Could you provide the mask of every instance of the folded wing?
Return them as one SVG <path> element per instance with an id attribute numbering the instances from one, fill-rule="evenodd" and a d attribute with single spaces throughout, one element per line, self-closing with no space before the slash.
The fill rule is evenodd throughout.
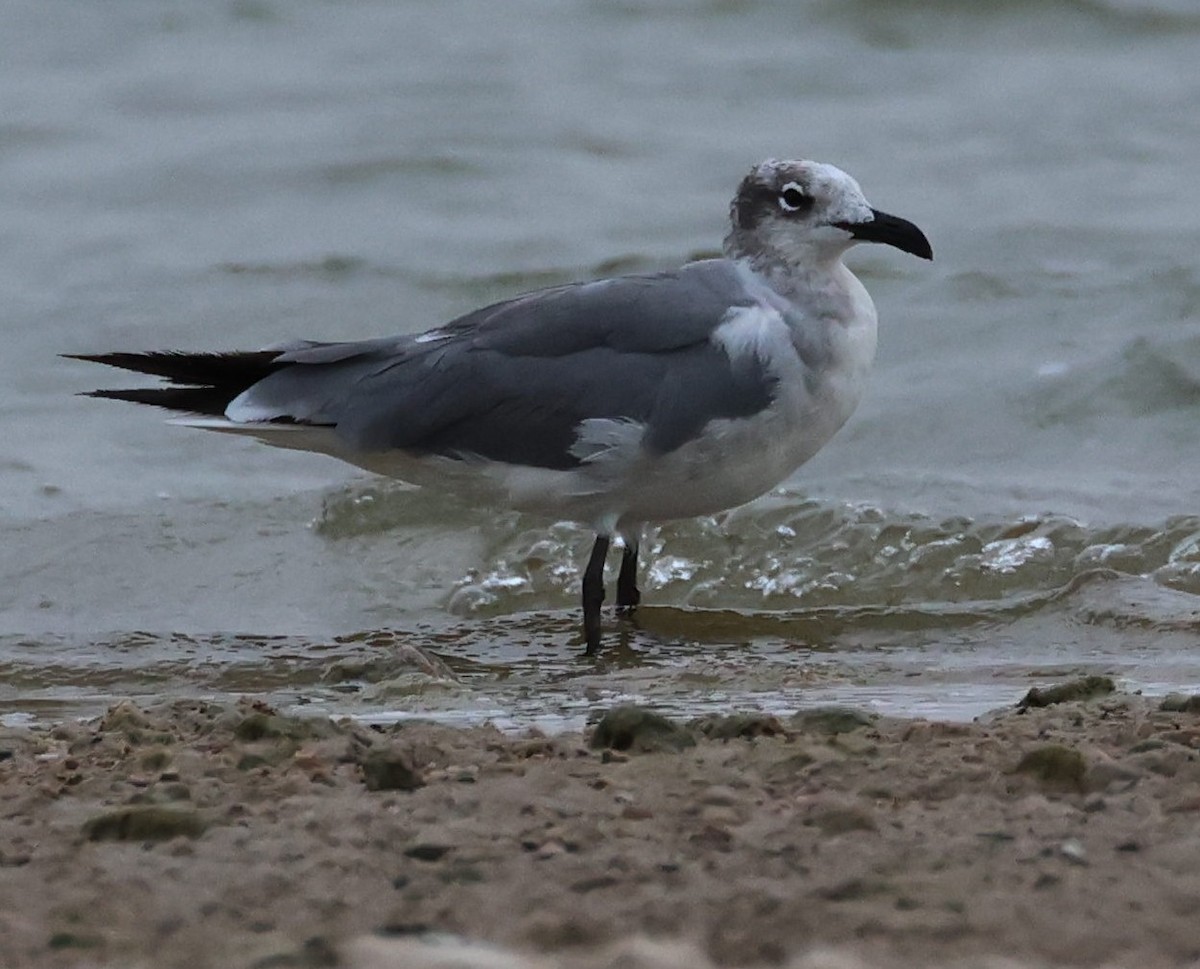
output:
<path id="1" fill-rule="evenodd" d="M 369 453 L 391 451 L 469 457 L 555 469 L 573 468 L 586 458 L 576 445 L 584 422 L 609 419 L 643 427 L 642 446 L 667 453 L 693 437 L 710 420 L 750 416 L 770 404 L 775 383 L 762 361 L 751 355 L 736 359 L 710 337 L 733 310 L 753 304 L 732 265 L 722 259 L 690 264 L 673 273 L 626 277 L 543 290 L 491 306 L 424 334 L 350 343 L 297 342 L 269 350 L 223 354 L 107 354 L 85 358 L 167 378 L 168 387 L 94 392 L 101 396 L 152 404 L 226 420 L 197 422 L 216 429 L 265 431 L 267 427 L 327 427 L 347 452 Z"/>

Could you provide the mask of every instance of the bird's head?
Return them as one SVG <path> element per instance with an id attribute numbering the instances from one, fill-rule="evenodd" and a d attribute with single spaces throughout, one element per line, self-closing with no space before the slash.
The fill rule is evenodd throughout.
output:
<path id="1" fill-rule="evenodd" d="M 834 261 L 853 245 L 865 241 L 885 243 L 922 258 L 932 259 L 932 249 L 924 234 L 911 222 L 871 208 L 855 179 L 832 165 L 807 160 L 791 161 L 767 160 L 754 167 L 741 183 L 730 208 L 731 228 L 724 245 L 729 257 L 749 259 L 752 264 L 764 267 L 820 266 Z"/>

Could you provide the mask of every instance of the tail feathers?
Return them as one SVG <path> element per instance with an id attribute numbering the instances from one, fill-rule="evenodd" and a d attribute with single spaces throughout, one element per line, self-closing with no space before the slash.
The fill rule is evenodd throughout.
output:
<path id="1" fill-rule="evenodd" d="M 175 351 L 142 352 L 138 353 L 122 352 L 99 354 L 66 354 L 67 358 L 99 363 L 131 371 L 164 377 L 176 383 L 198 386 L 222 383 L 243 383 L 247 386 L 263 378 L 277 368 L 271 365 L 281 354 L 280 349 L 254 351 L 215 353 L 195 353 Z"/>
<path id="2" fill-rule="evenodd" d="M 221 387 L 168 387 L 164 388 L 106 389 L 84 392 L 82 396 L 117 400 L 157 406 L 175 411 L 216 416 L 223 414 L 228 404 L 238 394 Z"/>
<path id="3" fill-rule="evenodd" d="M 282 351 L 276 350 L 226 353 L 186 353 L 182 352 L 112 353 L 89 355 L 65 355 L 71 358 L 104 364 L 126 370 L 162 377 L 177 386 L 154 388 L 95 390 L 84 395 L 154 405 L 172 410 L 217 416 L 223 415 L 228 403 L 245 390 L 286 364 L 275 364 Z"/>

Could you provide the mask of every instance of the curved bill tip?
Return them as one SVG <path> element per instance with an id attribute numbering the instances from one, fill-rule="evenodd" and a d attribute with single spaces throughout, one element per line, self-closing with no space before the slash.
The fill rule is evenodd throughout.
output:
<path id="1" fill-rule="evenodd" d="M 887 244 L 923 259 L 932 260 L 933 256 L 931 245 L 922 231 L 912 222 L 872 208 L 873 217 L 870 221 L 858 223 L 836 223 L 837 227 L 849 231 L 854 239 L 862 241 L 877 242 Z"/>

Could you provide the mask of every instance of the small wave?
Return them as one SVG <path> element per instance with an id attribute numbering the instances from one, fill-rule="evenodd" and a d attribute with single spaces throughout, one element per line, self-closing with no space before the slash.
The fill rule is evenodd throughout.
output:
<path id="1" fill-rule="evenodd" d="M 216 268 L 221 272 L 236 275 L 258 276 L 274 278 L 303 278 L 342 279 L 363 271 L 368 268 L 366 261 L 358 257 L 340 254 L 331 254 L 319 259 L 282 263 L 253 263 L 233 262 L 221 263 Z"/>
<path id="2" fill-rule="evenodd" d="M 897 20 L 906 16 L 939 16 L 944 20 L 949 17 L 996 20 L 1035 14 L 1054 13 L 1079 14 L 1101 24 L 1112 23 L 1126 29 L 1130 28 L 1150 31 L 1200 25 L 1200 11 L 1192 0 L 1059 0 L 1047 3 L 1042 0 L 1009 0 L 999 3 L 982 4 L 972 0 L 908 0 L 904 3 L 893 0 L 856 0 L 850 3 L 821 3 L 816 7 L 830 17 L 837 16 L 870 25 L 878 33 L 878 18 L 883 15 Z M 892 35 L 884 34 L 894 42 L 898 43 Z"/>
<path id="3" fill-rule="evenodd" d="M 647 531 L 641 548 L 642 586 L 649 604 L 759 613 L 830 610 L 917 610 L 925 616 L 948 610 L 967 623 L 973 614 L 996 618 L 996 609 L 1017 608 L 1034 596 L 1034 604 L 1097 575 L 1136 576 L 1176 592 L 1200 595 L 1200 516 L 1181 516 L 1157 525 L 1120 524 L 1097 528 L 1060 515 L 988 520 L 959 517 L 941 519 L 891 512 L 868 505 L 833 504 L 777 493 L 723 515 L 667 524 Z M 446 609 L 459 616 L 495 616 L 524 610 L 574 607 L 578 599 L 582 564 L 593 542 L 592 531 L 568 522 L 547 524 L 513 512 L 496 517 L 428 491 L 402 491 L 385 485 L 358 492 L 349 489 L 329 499 L 315 530 L 331 540 L 436 524 L 471 538 L 480 564 L 462 574 L 445 595 Z M 608 578 L 613 581 L 616 563 L 613 555 Z"/>
<path id="4" fill-rule="evenodd" d="M 1030 397 L 1031 420 L 1039 426 L 1081 423 L 1093 418 L 1115 413 L 1148 416 L 1200 406 L 1200 332 L 1169 338 L 1137 337 L 1115 354 L 1079 368 L 1057 367 L 1043 371 L 1042 383 Z"/>
<path id="5" fill-rule="evenodd" d="M 451 155 L 392 155 L 351 160 L 322 166 L 321 173 L 325 180 L 334 185 L 357 184 L 399 176 L 426 175 L 467 177 L 481 175 L 482 168 L 463 157 Z"/>

